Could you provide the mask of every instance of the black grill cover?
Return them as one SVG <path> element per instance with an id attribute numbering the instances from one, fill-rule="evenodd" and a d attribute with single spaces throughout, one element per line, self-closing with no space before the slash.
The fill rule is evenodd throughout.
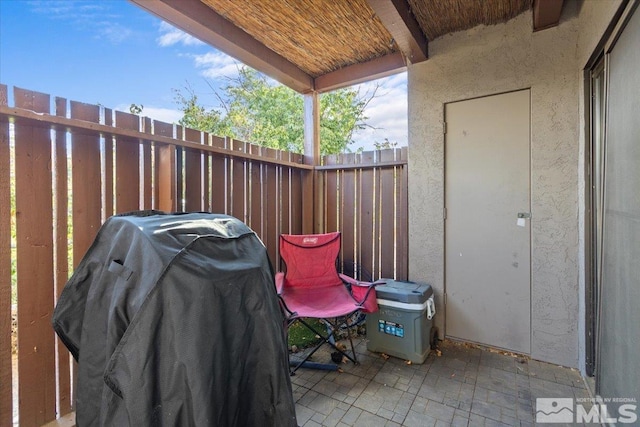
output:
<path id="1" fill-rule="evenodd" d="M 105 222 L 92 245 L 63 291 L 53 315 L 53 327 L 79 364 L 76 397 L 77 426 L 296 426 L 296 418 L 288 367 L 287 346 L 271 268 L 265 248 L 257 236 L 242 222 L 230 216 L 200 213 L 171 215 L 148 211 L 112 217 Z"/>

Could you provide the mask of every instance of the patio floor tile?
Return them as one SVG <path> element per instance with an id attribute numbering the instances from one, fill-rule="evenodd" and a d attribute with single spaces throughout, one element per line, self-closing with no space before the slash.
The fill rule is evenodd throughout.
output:
<path id="1" fill-rule="evenodd" d="M 340 365 L 340 371 L 326 371 L 301 368 L 292 379 L 298 424 L 305 427 L 324 426 L 328 427 L 455 426 L 533 426 L 535 418 L 535 399 L 539 397 L 590 397 L 580 374 L 574 370 L 495 351 L 484 350 L 470 345 L 446 341 L 441 344 L 442 355 L 438 357 L 432 352 L 423 364 L 409 364 L 402 359 L 384 357 L 366 350 L 366 339 L 360 337 L 355 344 L 360 365 L 349 363 Z M 324 363 L 330 360 L 328 352 L 319 351 L 314 357 L 314 361 Z"/>

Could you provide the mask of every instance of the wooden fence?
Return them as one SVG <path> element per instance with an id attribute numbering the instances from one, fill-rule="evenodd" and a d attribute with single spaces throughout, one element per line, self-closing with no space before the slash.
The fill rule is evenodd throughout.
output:
<path id="1" fill-rule="evenodd" d="M 365 280 L 376 280 L 380 278 L 407 279 L 408 222 L 407 215 L 407 148 L 375 151 L 356 154 L 344 154 L 324 157 L 322 166 L 315 168 L 320 173 L 316 188 L 321 189 L 323 196 L 320 203 L 325 231 L 341 231 L 342 235 L 341 265 L 344 273 Z"/>
<path id="2" fill-rule="evenodd" d="M 301 155 L 269 149 L 97 106 L 71 101 L 27 90 L 13 88 L 14 107 L 9 107 L 7 86 L 0 85 L 0 425 L 10 425 L 16 406 L 21 426 L 38 426 L 72 411 L 74 363 L 63 345 L 55 337 L 50 322 L 54 305 L 74 266 L 78 264 L 105 219 L 113 214 L 141 209 L 156 209 L 166 211 L 207 211 L 230 214 L 244 221 L 261 237 L 276 268 L 279 264 L 278 238 L 281 233 L 343 231 L 342 265 L 345 272 L 364 278 L 393 277 L 404 280 L 407 276 L 407 186 L 406 149 L 327 157 L 320 167 L 305 166 Z M 17 372 L 12 369 L 11 326 L 12 288 L 17 294 L 18 347 L 17 352 L 18 402 L 14 402 L 12 383 Z"/>

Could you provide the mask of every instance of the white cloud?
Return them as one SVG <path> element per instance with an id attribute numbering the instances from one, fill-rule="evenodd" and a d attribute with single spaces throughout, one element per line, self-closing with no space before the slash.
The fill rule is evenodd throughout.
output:
<path id="1" fill-rule="evenodd" d="M 193 46 L 204 45 L 204 43 L 198 39 L 180 30 L 165 22 L 160 22 L 160 35 L 157 40 L 158 44 L 162 47 L 172 46 L 178 44 L 186 46 Z"/>
<path id="2" fill-rule="evenodd" d="M 116 21 L 121 20 L 121 16 L 112 12 L 112 4 L 104 1 L 100 2 L 84 0 L 76 0 L 72 1 L 64 0 L 33 0 L 28 2 L 32 12 L 39 14 L 45 15 L 50 19 L 66 22 L 83 31 L 94 33 L 94 37 L 105 39 L 114 44 L 118 44 L 128 39 L 134 35 L 134 30 Z"/>
<path id="3" fill-rule="evenodd" d="M 27 3 L 33 12 L 44 14 L 53 19 L 62 19 L 74 21 L 84 21 L 101 17 L 106 13 L 106 9 L 100 5 L 85 1 L 78 0 L 74 2 L 70 2 L 65 0 L 32 0 Z"/>
<path id="4" fill-rule="evenodd" d="M 148 106 L 144 105 L 141 115 L 142 116 L 150 118 L 154 120 L 161 121 L 167 123 L 177 123 L 183 116 L 182 111 L 176 109 L 172 109 L 159 107 Z M 115 107 L 115 110 L 126 112 L 129 112 L 129 108 L 131 104 L 120 104 Z"/>
<path id="5" fill-rule="evenodd" d="M 354 151 L 361 147 L 367 150 L 374 149 L 374 142 L 383 143 L 386 137 L 390 142 L 397 142 L 399 147 L 406 146 L 408 139 L 407 96 L 407 80 L 406 73 L 402 73 L 375 81 L 364 83 L 358 86 L 361 93 L 372 93 L 376 85 L 380 85 L 375 96 L 365 110 L 365 115 L 370 118 L 366 122 L 375 129 L 368 128 L 358 132 L 354 136 L 354 143 L 350 148 Z"/>
<path id="6" fill-rule="evenodd" d="M 123 42 L 133 35 L 133 31 L 126 27 L 119 24 L 115 23 L 102 22 L 102 23 L 97 24 L 100 37 L 105 38 L 114 44 L 119 44 Z"/>
<path id="7" fill-rule="evenodd" d="M 193 58 L 196 68 L 200 69 L 200 75 L 207 78 L 212 79 L 223 77 L 232 78 L 237 76 L 241 63 L 229 56 L 219 51 L 215 51 L 200 55 L 189 55 Z"/>

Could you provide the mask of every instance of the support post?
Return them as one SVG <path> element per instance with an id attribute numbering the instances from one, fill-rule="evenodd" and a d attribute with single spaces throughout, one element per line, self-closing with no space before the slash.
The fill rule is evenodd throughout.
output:
<path id="1" fill-rule="evenodd" d="M 320 173 L 314 170 L 312 171 L 303 171 L 302 185 L 303 187 L 303 199 L 302 204 L 303 214 L 302 228 L 304 234 L 322 232 L 324 228 L 323 223 L 323 189 L 321 180 L 318 175 Z M 314 92 L 304 95 L 304 154 L 305 164 L 316 166 L 320 164 L 320 110 L 319 97 L 318 92 Z"/>

